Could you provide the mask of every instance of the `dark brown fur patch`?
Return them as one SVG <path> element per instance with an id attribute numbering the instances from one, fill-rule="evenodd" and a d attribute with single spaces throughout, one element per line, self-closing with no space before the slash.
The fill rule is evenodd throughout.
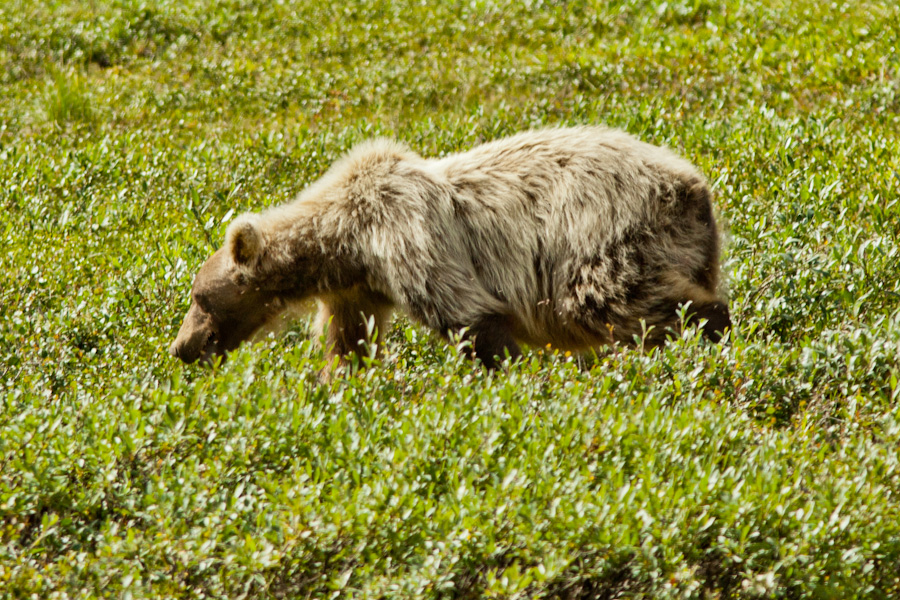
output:
<path id="1" fill-rule="evenodd" d="M 511 361 L 521 356 L 521 351 L 512 334 L 509 317 L 504 315 L 489 315 L 484 317 L 477 323 L 471 326 L 464 338 L 471 340 L 472 347 L 471 351 L 475 358 L 479 359 L 487 369 L 495 369 L 508 353 Z"/>
<path id="2" fill-rule="evenodd" d="M 720 341 L 725 332 L 731 329 L 732 325 L 729 311 L 727 306 L 722 302 L 712 302 L 698 305 L 688 320 L 688 324 L 697 324 L 705 318 L 706 322 L 703 326 L 703 333 L 705 337 L 711 341 L 716 343 Z"/>
<path id="3" fill-rule="evenodd" d="M 685 325 L 689 327 L 699 325 L 701 320 L 707 320 L 702 329 L 703 336 L 713 342 L 718 342 L 726 331 L 731 328 L 730 312 L 724 302 L 712 302 L 688 305 Z M 678 312 L 689 300 L 661 299 L 654 303 L 649 311 L 650 317 L 647 322 L 657 323 L 659 327 L 655 337 L 664 336 L 668 329 L 677 330 L 679 325 L 678 318 Z"/>

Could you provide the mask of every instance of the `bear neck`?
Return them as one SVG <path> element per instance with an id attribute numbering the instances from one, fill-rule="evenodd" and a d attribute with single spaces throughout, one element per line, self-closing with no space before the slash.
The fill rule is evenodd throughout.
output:
<path id="1" fill-rule="evenodd" d="M 354 247 L 346 239 L 341 240 L 336 236 L 322 234 L 312 222 L 304 226 L 295 226 L 272 234 L 253 280 L 259 287 L 287 300 L 304 300 L 311 297 L 335 293 L 355 286 L 365 279 L 365 271 L 361 265 Z"/>

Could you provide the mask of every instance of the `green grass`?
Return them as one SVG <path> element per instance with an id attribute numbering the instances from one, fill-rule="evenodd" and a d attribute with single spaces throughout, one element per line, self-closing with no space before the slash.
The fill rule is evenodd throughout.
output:
<path id="1" fill-rule="evenodd" d="M 900 11 L 892 2 L 649 2 L 281 3 L 250 0 L 75 3 L 11 0 L 0 5 L 0 584 L 0 598 L 116 597 L 627 598 L 897 598 L 900 594 Z M 386 335 L 384 356 L 358 373 L 322 385 L 315 376 L 324 362 L 301 322 L 283 338 L 243 347 L 219 370 L 182 366 L 165 352 L 185 311 L 192 275 L 219 242 L 232 215 L 288 201 L 355 142 L 377 135 L 396 136 L 427 156 L 449 153 L 526 128 L 575 123 L 606 123 L 681 152 L 708 174 L 727 235 L 724 264 L 736 327 L 728 343 L 712 347 L 690 334 L 651 354 L 624 349 L 578 358 L 532 348 L 522 362 L 492 375 L 473 368 L 456 349 L 401 318 Z"/>

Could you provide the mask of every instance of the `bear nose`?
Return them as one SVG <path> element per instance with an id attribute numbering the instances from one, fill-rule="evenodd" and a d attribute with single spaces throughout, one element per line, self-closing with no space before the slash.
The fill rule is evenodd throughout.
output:
<path id="1" fill-rule="evenodd" d="M 169 348 L 169 352 L 172 357 L 176 358 L 180 358 L 179 351 L 179 347 L 177 341 L 171 344 Z"/>

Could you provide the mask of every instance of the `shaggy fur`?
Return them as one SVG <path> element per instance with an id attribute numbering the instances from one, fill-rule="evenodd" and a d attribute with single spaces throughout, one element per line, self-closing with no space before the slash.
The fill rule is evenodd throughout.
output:
<path id="1" fill-rule="evenodd" d="M 622 132 L 598 127 L 530 131 L 440 159 L 424 159 L 396 141 L 377 140 L 359 145 L 291 203 L 261 213 L 240 215 L 228 228 L 225 246 L 208 261 L 195 279 L 194 302 L 171 352 L 187 361 L 225 353 L 277 315 L 288 304 L 315 296 L 319 301 L 318 332 L 325 332 L 329 351 L 340 358 L 359 350 L 372 322 L 382 332 L 394 306 L 443 335 L 466 328 L 475 356 L 491 367 L 498 357 L 519 355 L 518 342 L 577 350 L 615 342 L 631 343 L 637 335 L 654 344 L 663 342 L 668 328 L 678 328 L 677 307 L 690 301 L 694 319 L 706 319 L 704 333 L 715 341 L 730 324 L 727 305 L 718 298 L 719 239 L 705 179 L 691 164 L 664 148 L 645 144 Z"/>

